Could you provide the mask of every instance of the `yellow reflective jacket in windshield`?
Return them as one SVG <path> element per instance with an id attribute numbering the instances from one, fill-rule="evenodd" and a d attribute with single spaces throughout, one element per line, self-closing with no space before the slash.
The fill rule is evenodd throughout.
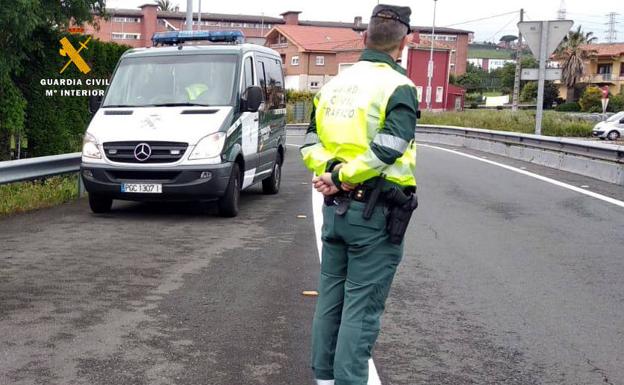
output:
<path id="1" fill-rule="evenodd" d="M 306 167 L 318 175 L 327 171 L 329 165 L 340 163 L 344 164 L 339 170 L 332 173 L 334 183 L 344 182 L 352 184 L 359 184 L 384 173 L 387 180 L 405 187 L 417 185 L 414 175 L 416 159 L 416 147 L 414 141 L 414 135 L 418 105 L 415 86 L 410 79 L 405 76 L 405 71 L 393 61 L 391 57 L 383 53 L 367 49 L 358 62 L 327 83 L 314 98 L 314 107 L 310 124 L 301 151 Z"/>

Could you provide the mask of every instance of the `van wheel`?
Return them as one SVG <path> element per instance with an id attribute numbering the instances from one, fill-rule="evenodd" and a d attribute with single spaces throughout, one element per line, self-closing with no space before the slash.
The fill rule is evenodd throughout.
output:
<path id="1" fill-rule="evenodd" d="M 608 139 L 614 141 L 618 139 L 620 135 L 619 136 L 619 132 L 618 132 L 614 130 L 614 131 L 609 132 L 607 136 Z"/>
<path id="2" fill-rule="evenodd" d="M 108 213 L 111 209 L 113 200 L 109 197 L 101 195 L 89 193 L 88 195 L 90 208 L 93 213 Z"/>
<path id="3" fill-rule="evenodd" d="M 262 188 L 264 194 L 278 194 L 281 182 L 281 155 L 278 154 L 277 158 L 274 164 L 273 169 L 271 176 L 267 178 L 262 181 Z"/>
<path id="4" fill-rule="evenodd" d="M 224 196 L 218 200 L 218 207 L 219 215 L 223 217 L 233 217 L 237 216 L 239 211 L 240 191 L 241 191 L 240 184 L 240 169 L 238 164 L 234 163 L 231 176 Z"/>

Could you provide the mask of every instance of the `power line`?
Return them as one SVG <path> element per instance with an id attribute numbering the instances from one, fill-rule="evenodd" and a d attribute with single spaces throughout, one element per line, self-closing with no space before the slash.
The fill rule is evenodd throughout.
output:
<path id="1" fill-rule="evenodd" d="M 497 34 L 498 34 L 506 28 L 513 22 L 517 20 L 516 19 L 517 15 L 516 15 L 500 29 L 491 36 L 488 40 L 489 41 L 493 41 L 493 40 Z"/>
<path id="2" fill-rule="evenodd" d="M 500 14 L 485 17 L 466 21 L 450 24 L 449 24 L 444 27 L 450 27 L 465 24 L 467 24 L 479 21 L 487 20 L 512 14 L 516 14 L 518 12 L 516 11 L 513 11 Z"/>

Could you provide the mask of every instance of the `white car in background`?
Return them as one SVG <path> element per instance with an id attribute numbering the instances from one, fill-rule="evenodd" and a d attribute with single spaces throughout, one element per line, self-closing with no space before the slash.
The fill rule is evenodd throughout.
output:
<path id="1" fill-rule="evenodd" d="M 614 140 L 624 137 L 624 111 L 621 111 L 610 117 L 606 120 L 602 122 L 597 123 L 594 127 L 592 131 L 592 135 L 599 138 L 603 140 L 605 139 Z"/>

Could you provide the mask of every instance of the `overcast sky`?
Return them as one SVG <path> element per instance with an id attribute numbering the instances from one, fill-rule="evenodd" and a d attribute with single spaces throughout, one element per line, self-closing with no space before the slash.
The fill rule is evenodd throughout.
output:
<path id="1" fill-rule="evenodd" d="M 505 34 L 517 34 L 516 24 L 519 20 L 519 8 L 525 8 L 526 20 L 540 20 L 555 19 L 562 0 L 507 0 L 503 1 L 491 0 L 438 0 L 436 26 L 449 26 L 474 31 L 476 41 L 497 40 Z M 378 2 L 377 0 L 253 0 L 236 0 L 224 1 L 202 0 L 202 12 L 262 15 L 277 17 L 286 10 L 302 11 L 300 18 L 304 20 L 352 21 L 355 16 L 362 16 L 366 22 L 373 8 Z M 621 12 L 617 17 L 618 41 L 624 41 L 624 7 L 621 0 L 565 0 L 565 6 L 568 12 L 567 17 L 582 25 L 587 31 L 592 31 L 600 40 L 604 42 L 608 12 Z M 412 6 L 412 25 L 432 25 L 434 0 L 419 0 L 403 1 L 385 0 L 381 3 Z M 107 0 L 108 8 L 134 8 L 151 0 Z M 173 0 L 173 4 L 178 4 L 181 10 L 186 9 L 187 0 Z M 199 0 L 194 0 L 194 11 L 198 9 Z M 464 23 L 479 18 L 488 18 L 484 20 Z M 493 16 L 516 11 L 510 14 L 494 17 Z"/>

